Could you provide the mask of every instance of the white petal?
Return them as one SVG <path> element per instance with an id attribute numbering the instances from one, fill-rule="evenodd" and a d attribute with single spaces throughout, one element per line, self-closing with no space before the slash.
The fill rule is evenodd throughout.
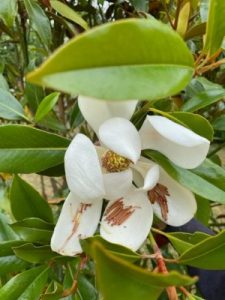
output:
<path id="1" fill-rule="evenodd" d="M 132 185 L 132 171 L 129 169 L 122 172 L 112 173 L 108 173 L 103 175 L 104 185 L 106 194 L 105 197 L 108 200 L 115 200 L 124 196 L 128 192 Z"/>
<path id="2" fill-rule="evenodd" d="M 119 102 L 120 101 L 107 101 L 88 97 L 80 95 L 78 98 L 78 104 L 83 116 L 97 134 L 99 129 L 100 125 L 107 120 L 114 117 L 121 117 L 126 119 L 130 119 L 134 112 L 137 104 L 138 100 L 131 100 Z"/>
<path id="3" fill-rule="evenodd" d="M 98 198 L 98 197 L 102 198 L 104 195 L 104 189 L 102 173 L 97 153 L 95 147 L 89 139 L 85 135 L 81 134 L 77 134 L 70 144 L 66 152 L 65 157 L 65 170 L 67 183 L 72 193 L 83 201 L 88 202 L 92 199 Z"/>
<path id="4" fill-rule="evenodd" d="M 167 214 L 168 219 L 166 221 L 162 218 L 161 209 L 157 203 L 153 204 L 153 209 L 155 214 L 164 222 L 172 226 L 180 226 L 186 223 L 193 218 L 197 208 L 196 201 L 192 192 L 182 186 L 170 177 L 165 171 L 160 168 L 160 176 L 159 183 L 163 185 L 168 188 L 168 191 L 170 196 L 166 196 L 168 207 L 168 216 Z"/>
<path id="5" fill-rule="evenodd" d="M 135 251 L 139 248 L 145 240 L 148 234 L 151 227 L 153 218 L 152 207 L 145 193 L 138 191 L 133 191 L 124 198 L 114 201 L 110 201 L 106 209 L 101 223 L 100 232 L 102 237 L 112 243 L 120 244 L 129 248 Z M 107 216 L 109 217 L 110 212 L 107 215 L 107 210 L 111 207 L 111 213 L 115 212 L 116 206 L 121 203 L 124 209 L 126 208 L 132 212 L 130 216 L 123 222 L 119 225 L 114 225 L 107 220 Z M 117 218 L 120 218 L 122 210 L 120 210 L 120 214 L 117 213 Z M 113 210 L 111 205 L 115 205 Z"/>
<path id="6" fill-rule="evenodd" d="M 141 143 L 140 138 L 138 132 L 133 124 L 129 121 L 125 119 L 121 118 L 113 118 L 108 120 L 101 125 L 99 129 L 99 139 L 105 146 L 113 151 L 118 154 L 127 158 L 136 163 L 140 156 L 141 150 Z"/>
<path id="7" fill-rule="evenodd" d="M 159 170 L 159 166 L 150 161 L 146 162 L 140 161 L 140 160 L 132 167 L 136 172 L 134 174 L 134 181 L 137 186 L 142 190 L 148 191 L 149 190 L 153 188 L 157 183 L 159 179 L 159 174 L 160 174 Z M 138 176 L 137 172 L 142 176 Z"/>
<path id="8" fill-rule="evenodd" d="M 71 192 L 65 201 L 51 240 L 51 246 L 52 250 L 62 255 L 73 256 L 77 254 L 82 252 L 81 245 L 80 247 L 79 239 L 83 239 L 92 236 L 95 232 L 97 228 L 99 221 L 101 213 L 102 203 L 102 199 L 97 199 L 89 204 L 79 201 Z"/>
<path id="9" fill-rule="evenodd" d="M 205 138 L 195 133 L 189 129 L 182 126 L 164 117 L 158 116 L 147 116 L 147 117 L 139 133 L 141 137 L 142 143 L 142 149 L 151 149 L 156 150 L 160 152 L 166 156 L 173 162 L 179 166 L 184 168 L 191 169 L 196 167 L 202 163 L 206 157 L 209 149 L 210 142 Z"/>

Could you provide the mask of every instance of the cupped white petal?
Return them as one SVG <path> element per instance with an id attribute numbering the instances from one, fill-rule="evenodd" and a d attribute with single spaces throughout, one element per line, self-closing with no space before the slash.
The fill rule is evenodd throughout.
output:
<path id="1" fill-rule="evenodd" d="M 92 236 L 95 232 L 97 228 L 99 221 L 101 213 L 102 203 L 102 199 L 97 199 L 90 203 L 84 203 L 71 193 L 70 193 L 65 201 L 60 215 L 57 223 L 54 230 L 51 240 L 51 246 L 52 250 L 62 255 L 73 256 L 77 254 L 82 252 L 79 240 Z"/>
<path id="2" fill-rule="evenodd" d="M 137 104 L 138 100 L 131 100 L 119 102 L 117 101 L 107 101 L 93 98 L 80 95 L 78 98 L 78 104 L 83 116 L 97 134 L 99 129 L 100 125 L 107 120 L 114 117 L 121 117 L 126 119 L 130 119 L 134 112 Z"/>
<path id="3" fill-rule="evenodd" d="M 114 152 L 129 159 L 133 162 L 136 163 L 140 156 L 141 150 L 141 143 L 140 138 L 138 132 L 133 124 L 129 121 L 125 119 L 121 118 L 113 118 L 106 121 L 100 126 L 99 131 L 99 139 L 106 147 L 110 149 Z"/>
<path id="4" fill-rule="evenodd" d="M 139 133 L 142 141 L 142 149 L 151 149 L 156 150 L 160 152 L 166 156 L 173 162 L 179 166 L 187 169 L 191 169 L 196 167 L 200 165 L 205 159 L 209 149 L 210 143 L 207 139 L 195 133 L 189 129 L 182 126 L 164 117 L 160 116 L 147 116 L 147 117 Z"/>
<path id="5" fill-rule="evenodd" d="M 197 207 L 195 198 L 192 192 L 187 189 L 171 178 L 165 171 L 160 168 L 160 176 L 159 183 L 166 187 L 168 190 L 169 196 L 166 196 L 167 203 L 168 207 L 167 220 L 163 219 L 160 206 L 156 203 L 153 204 L 153 208 L 154 212 L 161 220 L 169 225 L 174 226 L 179 226 L 183 225 L 192 219 L 196 211 Z"/>
<path id="6" fill-rule="evenodd" d="M 153 218 L 153 214 L 152 207 L 145 193 L 141 191 L 132 191 L 124 198 L 122 198 L 115 201 L 110 201 L 106 208 L 104 215 L 101 222 L 100 233 L 103 238 L 110 242 L 122 245 L 131 249 L 135 251 L 140 247 L 145 240 L 148 234 L 152 224 Z"/>
<path id="7" fill-rule="evenodd" d="M 65 170 L 67 183 L 72 193 L 84 202 L 88 202 L 92 199 L 98 198 L 98 197 L 102 198 L 105 193 L 104 189 L 103 178 L 100 164 L 98 156 L 95 147 L 92 143 L 89 138 L 82 134 L 77 134 L 70 144 L 66 152 L 65 157 Z"/>
<path id="8" fill-rule="evenodd" d="M 126 170 L 121 172 L 103 174 L 104 185 L 105 189 L 105 198 L 108 200 L 115 200 L 117 199 L 125 196 L 132 186 L 132 173 L 131 169 Z"/>
<path id="9" fill-rule="evenodd" d="M 136 164 L 132 166 L 133 169 L 135 173 L 134 174 L 134 178 L 133 178 L 136 185 L 142 190 L 148 191 L 149 190 L 153 188 L 157 183 L 159 179 L 160 172 L 159 170 L 159 166 L 150 161 L 146 162 L 141 161 L 139 160 Z M 138 172 L 139 174 L 136 173 Z"/>

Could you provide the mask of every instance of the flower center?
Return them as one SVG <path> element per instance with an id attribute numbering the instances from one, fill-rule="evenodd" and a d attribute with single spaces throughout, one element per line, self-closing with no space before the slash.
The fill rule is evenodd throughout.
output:
<path id="1" fill-rule="evenodd" d="M 130 160 L 122 156 L 121 156 L 110 150 L 109 150 L 103 155 L 102 160 L 102 166 L 109 172 L 120 172 L 125 170 L 128 169 L 131 162 Z"/>
<path id="2" fill-rule="evenodd" d="M 150 201 L 152 204 L 156 203 L 160 206 L 162 217 L 165 221 L 167 221 L 169 209 L 168 211 L 168 203 L 166 197 L 166 196 L 170 196 L 169 192 L 167 187 L 163 185 L 158 183 L 153 189 L 148 191 L 148 197 Z"/>

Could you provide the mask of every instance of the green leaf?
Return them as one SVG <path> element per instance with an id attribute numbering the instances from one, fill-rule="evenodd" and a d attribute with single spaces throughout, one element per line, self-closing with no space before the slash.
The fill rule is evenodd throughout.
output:
<path id="1" fill-rule="evenodd" d="M 194 112 L 198 110 L 206 107 L 214 103 L 215 103 L 224 97 L 225 97 L 225 91 L 222 87 L 221 89 L 216 88 L 214 89 L 207 90 L 199 93 L 194 96 L 189 100 L 185 102 L 183 106 L 181 108 L 182 111 L 190 112 Z"/>
<path id="2" fill-rule="evenodd" d="M 48 48 L 50 46 L 52 38 L 51 33 L 51 31 L 50 22 L 45 13 L 37 2 L 33 0 L 24 0 L 24 3 L 30 20 L 32 24 L 32 26 L 34 30 L 38 35 L 44 47 L 44 48 Z"/>
<path id="3" fill-rule="evenodd" d="M 14 23 L 15 18 L 17 14 L 17 0 L 1 0 L 0 3 L 0 19 L 2 19 L 5 25 L 9 27 L 12 27 Z"/>
<path id="4" fill-rule="evenodd" d="M 98 286 L 104 299 L 111 300 L 125 300 L 123 299 L 135 300 L 139 299 L 144 300 L 149 300 L 149 295 L 151 295 L 151 300 L 157 299 L 165 287 L 171 286 L 188 285 L 195 282 L 197 278 L 191 278 L 187 276 L 181 275 L 175 272 L 172 272 L 168 274 L 164 274 L 154 273 L 140 268 L 108 252 L 104 247 L 97 242 L 93 245 L 94 249 L 94 259 L 96 263 L 96 273 Z"/>
<path id="5" fill-rule="evenodd" d="M 0 259 L 0 274 L 3 275 L 10 273 L 13 273 L 21 271 L 25 269 L 29 266 L 29 264 L 23 260 L 22 260 L 14 255 L 9 255 L 11 256 L 1 256 Z M 1 296 L 1 291 L 0 294 Z"/>
<path id="6" fill-rule="evenodd" d="M 117 256 L 132 262 L 137 261 L 139 258 L 140 260 L 140 255 L 130 249 L 120 245 L 111 243 L 105 240 L 100 236 L 93 236 L 95 237 L 91 237 L 84 239 L 83 238 L 80 242 L 84 251 L 89 255 L 93 257 L 94 255 L 94 250 L 93 245 L 96 241 L 100 244 L 111 253 Z"/>
<path id="7" fill-rule="evenodd" d="M 79 25 L 86 30 L 88 29 L 88 25 L 86 21 L 76 12 L 67 5 L 59 1 L 55 0 L 51 0 L 50 2 L 52 7 L 61 15 L 66 18 L 70 20 Z"/>
<path id="8" fill-rule="evenodd" d="M 45 245 L 50 243 L 50 240 L 53 232 L 54 226 L 55 225 L 46 222 L 40 219 L 34 218 L 29 218 L 12 224 L 11 225 L 12 229 L 25 241 L 27 242 L 44 244 Z"/>
<path id="9" fill-rule="evenodd" d="M 210 270 L 224 270 L 225 268 L 225 231 L 222 231 L 222 232 L 216 235 L 217 236 L 212 236 L 208 238 L 197 244 L 189 250 L 185 252 L 181 255 L 179 259 L 179 263 Z"/>
<path id="10" fill-rule="evenodd" d="M 65 151 L 69 144 L 69 140 L 59 136 L 40 130 L 31 127 L 20 125 L 7 125 L 3 126 L 0 126 L 0 172 L 17 173 L 28 173 L 39 172 L 54 166 L 60 165 L 64 160 Z"/>
<path id="11" fill-rule="evenodd" d="M 214 54 L 221 46 L 225 33 L 225 18 L 224 20 L 225 12 L 225 1 L 223 0 L 210 0 L 210 4 L 209 9 L 208 18 L 206 30 L 206 34 L 205 41 L 204 50 L 206 53 L 207 51 L 210 56 Z"/>
<path id="12" fill-rule="evenodd" d="M 17 239 L 17 236 L 8 224 L 9 222 L 8 218 L 2 213 L 0 211 L 0 241 L 14 240 Z"/>
<path id="13" fill-rule="evenodd" d="M 225 179 L 225 169 L 219 166 L 210 160 L 208 159 L 206 159 L 200 166 L 192 170 L 192 172 L 204 178 L 222 190 L 225 191 L 225 183 L 224 185 Z"/>
<path id="14" fill-rule="evenodd" d="M 210 201 L 197 195 L 195 195 L 196 200 L 197 204 L 197 211 L 195 215 L 195 219 L 196 219 L 206 226 L 208 226 L 209 220 L 212 212 L 211 211 Z"/>
<path id="15" fill-rule="evenodd" d="M 39 218 L 44 220 L 48 222 L 53 222 L 53 216 L 52 211 L 46 200 L 29 184 L 21 178 L 15 174 L 13 181 L 10 193 L 11 210 L 16 220 L 22 220 L 26 218 L 33 217 Z"/>
<path id="16" fill-rule="evenodd" d="M 225 192 L 221 189 L 217 187 L 201 177 L 189 170 L 180 168 L 171 162 L 163 155 L 156 151 L 149 150 L 144 151 L 144 156 L 148 158 L 152 159 L 156 162 L 175 180 L 190 190 L 194 193 L 206 199 L 216 202 L 220 203 L 225 204 Z"/>
<path id="17" fill-rule="evenodd" d="M 64 91 L 69 93 L 90 96 L 101 99 L 112 99 L 116 100 L 135 99 L 159 99 L 176 93 L 185 87 L 191 78 L 193 73 L 193 60 L 192 55 L 179 35 L 166 25 L 154 19 L 128 19 L 102 25 L 88 31 L 73 39 L 58 50 L 39 68 L 35 71 L 29 74 L 27 78 L 30 82 Z"/>
<path id="18" fill-rule="evenodd" d="M 51 250 L 50 246 L 34 246 L 33 244 L 29 243 L 16 247 L 14 247 L 13 250 L 17 257 L 27 262 L 34 263 L 42 263 L 51 259 L 52 258 L 57 256 L 57 254 L 51 251 Z"/>
<path id="19" fill-rule="evenodd" d="M 55 105 L 58 100 L 60 93 L 54 92 L 45 97 L 42 101 L 38 107 L 38 108 L 35 115 L 35 121 L 38 122 L 44 118 L 52 109 Z"/>
<path id="20" fill-rule="evenodd" d="M 7 91 L 0 88 L 0 117 L 5 119 L 12 120 L 16 120 L 27 119 L 23 112 L 23 108 L 21 105 L 14 96 Z"/>
<path id="21" fill-rule="evenodd" d="M 12 248 L 15 247 L 19 246 L 24 244 L 26 242 L 19 240 L 9 240 L 11 241 L 6 241 L 0 242 L 0 257 L 2 256 L 13 255 L 14 253 Z"/>
<path id="22" fill-rule="evenodd" d="M 212 124 L 214 129 L 220 131 L 225 131 L 225 115 L 221 115 L 221 116 L 215 119 Z"/>
<path id="23" fill-rule="evenodd" d="M 30 299 L 35 300 L 39 300 L 41 292 L 44 287 L 45 283 L 46 283 L 49 270 L 49 268 L 44 266 L 40 266 L 29 270 L 15 276 L 6 283 L 0 290 L 0 299 L 9 300 L 16 300 L 14 299 L 21 300 Z"/>
<path id="24" fill-rule="evenodd" d="M 52 281 L 49 285 L 47 289 L 44 294 L 42 294 L 41 300 L 57 300 L 61 299 L 63 293 L 63 289 L 62 285 L 61 285 L 57 282 L 56 281 Z M 69 300 L 68 298 L 64 298 L 64 300 Z M 91 300 L 90 298 L 89 300 Z"/>
<path id="25" fill-rule="evenodd" d="M 7 82 L 5 78 L 1 73 L 0 75 L 0 89 L 5 91 L 9 92 L 9 87 Z"/>
<path id="26" fill-rule="evenodd" d="M 196 244 L 209 237 L 210 236 L 206 234 L 201 232 L 196 232 L 192 234 L 188 233 L 179 232 L 171 233 L 164 232 L 159 230 L 154 230 L 158 233 L 168 238 L 171 243 L 178 253 L 181 254 L 191 248 Z"/>
<path id="27" fill-rule="evenodd" d="M 98 300 L 98 294 L 96 290 L 89 280 L 82 274 L 79 274 L 78 279 L 78 292 L 81 296 L 82 298 L 80 299 L 85 300 Z"/>

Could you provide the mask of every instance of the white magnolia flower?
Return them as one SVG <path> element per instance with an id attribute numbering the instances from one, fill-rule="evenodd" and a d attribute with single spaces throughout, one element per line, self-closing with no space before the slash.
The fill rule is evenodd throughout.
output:
<path id="1" fill-rule="evenodd" d="M 153 211 L 166 223 L 175 226 L 180 226 L 192 218 L 196 210 L 196 204 L 193 194 L 174 180 L 156 164 L 148 160 L 146 161 L 141 158 L 141 149 L 149 148 L 157 150 L 164 154 L 176 164 L 186 168 L 193 168 L 200 164 L 205 158 L 210 144 L 206 139 L 179 125 L 163 117 L 155 116 L 148 116 L 139 133 L 131 122 L 122 118 L 114 118 L 107 120 L 101 125 L 100 120 L 106 116 L 96 114 L 94 120 L 90 114 L 92 127 L 99 129 L 97 133 L 103 147 L 94 146 L 86 136 L 79 134 L 73 139 L 65 155 L 65 167 L 67 182 L 71 192 L 65 202 L 51 241 L 51 246 L 53 250 L 62 254 L 72 256 L 82 251 L 80 246 L 79 239 L 85 238 L 94 234 L 98 225 L 101 213 L 103 197 L 109 201 L 101 221 L 100 233 L 106 240 L 126 246 L 134 250 L 138 249 L 146 238 L 151 226 L 153 217 Z M 88 110 L 92 108 L 87 104 L 85 113 L 88 121 Z M 108 105 L 102 102 L 105 112 Z M 133 187 L 133 180 L 138 188 Z M 129 102 L 123 105 L 129 106 Z"/>

